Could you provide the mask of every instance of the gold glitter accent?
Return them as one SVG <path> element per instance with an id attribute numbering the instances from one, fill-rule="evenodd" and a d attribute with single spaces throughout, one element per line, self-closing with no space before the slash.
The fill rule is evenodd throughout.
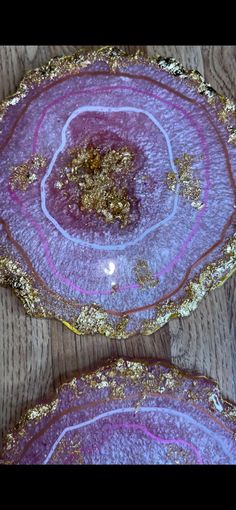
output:
<path id="1" fill-rule="evenodd" d="M 224 123 L 226 123 L 228 120 L 229 115 L 232 114 L 236 115 L 236 106 L 233 101 L 223 96 L 220 96 L 220 100 L 223 105 L 222 109 L 219 113 L 218 111 L 218 118 Z"/>
<path id="2" fill-rule="evenodd" d="M 165 71 L 172 75 L 177 76 L 184 78 L 185 78 L 185 70 L 181 63 L 175 60 L 174 58 L 170 57 L 165 58 L 158 54 L 148 58 L 152 64 L 157 65 L 160 69 Z"/>
<path id="3" fill-rule="evenodd" d="M 191 400 L 196 401 L 198 398 L 196 394 L 197 393 L 193 393 L 195 392 L 191 390 L 188 390 L 187 394 L 187 398 Z"/>
<path id="4" fill-rule="evenodd" d="M 205 81 L 202 75 L 196 70 L 190 70 L 187 74 L 187 75 L 197 88 L 198 93 L 207 97 L 208 101 L 209 105 L 210 104 L 214 103 L 214 99 L 216 93 L 210 84 L 205 82 Z"/>
<path id="5" fill-rule="evenodd" d="M 71 464 L 81 465 L 84 464 L 84 459 L 80 448 L 81 442 L 76 439 L 76 443 L 75 445 L 71 445 L 70 443 L 70 455 L 73 455 L 73 458 Z"/>
<path id="6" fill-rule="evenodd" d="M 167 458 L 171 460 L 175 465 L 180 465 L 181 463 L 179 459 L 182 458 L 182 464 L 188 464 L 188 453 L 180 446 L 174 445 L 171 445 L 167 446 Z"/>
<path id="7" fill-rule="evenodd" d="M 81 446 L 81 440 L 78 440 L 78 431 L 76 437 L 68 439 L 66 438 L 62 438 L 52 455 L 51 459 L 51 463 L 53 464 L 57 464 L 57 462 L 60 457 L 61 453 L 66 452 L 67 452 L 67 456 L 69 455 L 74 457 L 71 460 L 70 464 L 79 464 L 77 465 L 83 464 L 83 457 L 81 451 L 80 444 Z M 72 443 L 75 442 L 75 444 Z"/>
<path id="8" fill-rule="evenodd" d="M 236 408 L 231 405 L 228 405 L 227 409 L 222 412 L 222 415 L 226 417 L 227 418 L 228 418 L 236 424 Z M 235 433 L 236 435 L 236 432 Z"/>
<path id="9" fill-rule="evenodd" d="M 179 384 L 180 382 L 178 379 L 179 375 L 179 371 L 177 369 L 173 369 L 167 373 L 162 374 L 160 383 L 161 382 L 164 383 L 164 390 L 172 390 L 176 388 Z"/>
<path id="10" fill-rule="evenodd" d="M 116 369 L 122 376 L 126 376 L 129 377 L 131 381 L 137 383 L 142 375 L 147 375 L 147 367 L 143 368 L 141 364 L 126 360 L 125 361 L 122 359 L 117 360 Z"/>
<path id="11" fill-rule="evenodd" d="M 97 52 L 98 55 L 102 55 L 102 60 L 105 56 L 106 60 L 107 64 L 108 64 L 111 71 L 114 72 L 119 68 L 119 65 L 122 65 L 122 60 L 126 57 L 126 53 L 122 50 L 118 48 L 106 46 L 107 47 L 100 48 Z"/>
<path id="12" fill-rule="evenodd" d="M 18 263 L 13 261 L 9 258 L 5 257 L 0 257 L 0 285 L 6 286 L 10 286 L 14 291 L 16 295 L 20 298 L 27 312 L 31 315 L 39 314 L 43 314 L 44 312 L 43 308 L 40 306 L 40 302 L 37 289 L 33 288 L 33 283 L 32 278 L 28 276 L 26 272 L 23 271 Z"/>
<path id="13" fill-rule="evenodd" d="M 59 181 L 58 180 L 55 184 L 55 188 L 60 189 L 62 189 L 63 185 L 63 183 Z"/>
<path id="14" fill-rule="evenodd" d="M 174 162 L 178 170 L 178 176 L 173 172 L 167 172 L 167 186 L 169 190 L 176 193 L 177 185 L 180 184 L 180 194 L 188 200 L 191 201 L 191 206 L 199 210 L 205 205 L 199 200 L 201 194 L 201 190 L 199 180 L 193 177 L 192 164 L 194 160 L 194 157 L 185 153 L 181 158 L 176 158 Z"/>
<path id="15" fill-rule="evenodd" d="M 58 403 L 58 399 L 57 399 L 50 404 L 38 405 L 33 408 L 35 409 L 29 410 L 26 414 L 26 420 L 37 420 L 37 421 L 48 414 L 49 412 L 53 412 L 57 409 Z"/>
<path id="16" fill-rule="evenodd" d="M 102 373 L 98 370 L 93 374 L 89 374 L 82 377 L 81 378 L 89 387 L 98 389 L 109 388 L 109 397 L 113 399 L 121 399 L 125 397 L 125 385 L 121 383 L 118 384 L 114 378 L 115 373 L 108 372 Z"/>
<path id="17" fill-rule="evenodd" d="M 29 422 L 33 421 L 35 425 L 43 416 L 47 416 L 49 413 L 54 412 L 57 408 L 59 400 L 57 398 L 47 404 L 37 404 L 34 408 L 30 409 L 26 412 L 15 426 L 12 432 L 8 433 L 5 438 L 3 443 L 6 450 L 10 450 L 14 446 L 16 441 L 14 436 L 17 434 L 23 438 L 25 434 L 25 428 Z"/>
<path id="18" fill-rule="evenodd" d="M 89 387 L 98 389 L 105 388 L 109 389 L 109 397 L 113 399 L 121 399 L 125 397 L 126 379 L 135 386 L 137 386 L 143 378 L 143 389 L 141 394 L 135 404 L 137 411 L 140 406 L 146 397 L 146 393 L 161 393 L 174 390 L 180 383 L 180 372 L 177 368 L 173 368 L 165 373 L 161 374 L 158 378 L 148 371 L 148 366 L 138 363 L 120 359 L 115 362 L 115 366 L 108 367 L 105 371 L 99 370 L 95 372 L 84 375 L 81 378 Z M 123 378 L 117 381 L 113 378 L 116 376 Z"/>
<path id="19" fill-rule="evenodd" d="M 57 409 L 58 405 L 58 398 L 47 404 L 39 404 L 37 405 L 33 408 L 28 410 L 21 419 L 16 426 L 15 429 L 17 432 L 19 428 L 20 429 L 24 428 L 29 421 L 34 421 L 32 422 L 36 423 L 43 417 L 49 415 L 47 414 L 53 412 Z"/>
<path id="20" fill-rule="evenodd" d="M 71 181 L 75 182 L 80 194 L 78 206 L 83 211 L 90 212 L 94 212 L 109 224 L 113 223 L 118 220 L 121 227 L 126 226 L 129 220 L 131 205 L 127 188 L 121 185 L 116 183 L 115 179 L 119 173 L 123 175 L 130 171 L 133 158 L 132 154 L 127 147 L 115 150 L 109 150 L 103 155 L 99 148 L 89 147 L 74 149 L 70 151 L 73 156 L 69 169 L 67 167 L 62 174 L 62 182 L 55 184 L 61 190 L 67 182 Z"/>
<path id="21" fill-rule="evenodd" d="M 112 399 L 117 399 L 119 400 L 125 398 L 125 389 L 124 385 L 117 385 L 113 380 L 111 387 L 111 391 L 110 395 Z"/>
<path id="22" fill-rule="evenodd" d="M 158 279 L 154 278 L 151 272 L 148 268 L 148 264 L 146 260 L 142 259 L 138 260 L 134 268 L 135 276 L 136 277 L 136 281 L 140 286 L 142 288 L 146 290 L 152 287 L 156 287 L 158 285 L 159 281 Z"/>
<path id="23" fill-rule="evenodd" d="M 229 134 L 230 132 L 230 135 L 228 141 L 228 142 L 233 144 L 236 145 L 236 127 L 230 126 L 227 127 Z"/>
<path id="24" fill-rule="evenodd" d="M 10 183 L 13 190 L 26 191 L 31 183 L 35 182 L 37 179 L 37 174 L 34 172 L 41 168 L 45 167 L 47 160 L 43 156 L 39 155 L 35 155 L 26 162 L 20 165 L 16 166 L 11 169 L 12 173 L 10 177 Z"/>
<path id="25" fill-rule="evenodd" d="M 67 438 L 63 437 L 65 438 L 62 438 L 58 445 L 56 447 L 53 453 L 51 458 L 51 462 L 56 465 L 61 453 L 66 446 L 68 449 L 67 442 Z"/>
<path id="26" fill-rule="evenodd" d="M 89 384 L 90 387 L 93 388 L 101 389 L 109 386 L 109 382 L 111 382 L 107 380 L 107 376 L 102 374 L 99 369 L 98 371 L 97 369 L 96 373 L 87 375 L 81 377 L 81 380 L 84 381 Z"/>
<path id="27" fill-rule="evenodd" d="M 5 444 L 6 450 L 10 450 L 14 447 L 15 443 L 15 438 L 13 433 L 8 433 L 7 436 L 7 441 L 6 439 Z"/>
<path id="28" fill-rule="evenodd" d="M 78 331 L 80 335 L 91 334 L 98 333 L 107 336 L 121 338 L 129 336 L 125 331 L 127 325 L 129 320 L 127 316 L 123 317 L 117 323 L 113 323 L 109 320 L 108 315 L 101 307 L 94 303 L 95 304 L 90 305 L 86 305 L 82 306 L 79 316 L 75 320 L 74 326 Z"/>
<path id="29" fill-rule="evenodd" d="M 26 82 L 26 75 L 23 80 L 19 83 L 18 90 L 12 95 L 7 97 L 2 101 L 0 103 L 0 122 L 2 121 L 5 114 L 9 107 L 9 106 L 13 106 L 17 104 L 20 100 L 27 96 L 27 95 L 29 91 L 29 87 L 27 83 Z"/>
<path id="30" fill-rule="evenodd" d="M 68 386 L 69 388 L 73 390 L 74 394 L 77 398 L 81 398 L 80 397 L 83 393 L 83 391 L 79 390 L 77 384 L 77 380 L 78 379 L 74 378 L 68 383 L 68 382 L 63 383 L 60 388 L 62 389 L 63 388 L 67 389 Z"/>

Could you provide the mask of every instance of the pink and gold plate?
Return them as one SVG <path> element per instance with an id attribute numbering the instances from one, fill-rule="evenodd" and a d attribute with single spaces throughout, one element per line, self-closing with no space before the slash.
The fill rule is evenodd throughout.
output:
<path id="1" fill-rule="evenodd" d="M 235 214 L 236 210 L 236 107 L 230 100 L 218 95 L 196 71 L 186 71 L 175 60 L 159 57 L 148 58 L 138 53 L 131 56 L 116 48 L 106 48 L 91 52 L 81 51 L 72 56 L 56 58 L 41 68 L 27 73 L 15 94 L 0 104 L 0 284 L 12 287 L 23 303 L 27 313 L 37 317 L 55 317 L 80 334 L 97 333 L 124 339 L 134 333 L 151 334 L 173 317 L 189 315 L 208 291 L 222 284 L 236 268 Z"/>
<path id="2" fill-rule="evenodd" d="M 49 402 L 40 403 L 26 413 L 16 427 L 6 437 L 0 460 L 0 464 L 45 464 L 212 464 L 236 464 L 236 406 L 224 401 L 216 383 L 202 376 L 183 371 L 165 362 L 132 361 L 119 359 L 80 377 L 76 377 L 58 389 L 56 397 Z"/>

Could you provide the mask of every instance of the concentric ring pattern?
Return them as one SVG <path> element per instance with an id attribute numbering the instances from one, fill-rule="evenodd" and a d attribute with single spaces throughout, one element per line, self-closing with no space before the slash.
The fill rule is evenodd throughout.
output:
<path id="1" fill-rule="evenodd" d="M 139 54 L 128 56 L 113 47 L 94 52 L 80 52 L 74 56 L 54 59 L 45 66 L 26 75 L 17 93 L 1 104 L 0 161 L 0 280 L 3 285 L 10 285 L 22 300 L 27 312 L 36 316 L 57 317 L 78 333 L 100 333 L 124 339 L 135 332 L 148 334 L 159 328 L 172 317 L 188 315 L 208 290 L 222 284 L 235 269 L 236 255 L 235 222 L 236 126 L 235 107 L 232 102 L 216 94 L 196 71 L 187 72 L 175 61 L 161 58 L 149 59 Z"/>

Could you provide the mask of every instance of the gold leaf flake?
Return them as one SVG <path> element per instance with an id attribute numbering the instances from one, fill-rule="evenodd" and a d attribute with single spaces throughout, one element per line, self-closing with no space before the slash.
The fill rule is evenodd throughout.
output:
<path id="1" fill-rule="evenodd" d="M 150 270 L 149 270 L 147 261 L 141 259 L 139 260 L 138 260 L 134 268 L 135 275 L 136 279 L 136 282 L 144 289 L 146 289 L 157 286 L 159 282 L 159 280 L 153 276 Z"/>
<path id="2" fill-rule="evenodd" d="M 174 162 L 176 166 L 178 171 L 178 176 L 173 172 L 167 172 L 167 186 L 170 191 L 177 192 L 177 185 L 180 184 L 180 194 L 188 200 L 191 201 L 191 206 L 199 210 L 205 205 L 200 201 L 201 190 L 199 180 L 193 177 L 192 165 L 194 157 L 185 153 L 181 158 L 176 158 Z"/>
<path id="3" fill-rule="evenodd" d="M 29 160 L 22 164 L 15 166 L 11 169 L 10 183 L 13 190 L 26 191 L 31 184 L 37 180 L 37 175 L 35 171 L 45 166 L 47 161 L 43 156 L 39 155 L 34 155 Z"/>

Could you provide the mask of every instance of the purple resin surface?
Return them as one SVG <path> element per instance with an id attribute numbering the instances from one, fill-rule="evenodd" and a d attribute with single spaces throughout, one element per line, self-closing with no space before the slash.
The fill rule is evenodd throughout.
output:
<path id="1" fill-rule="evenodd" d="M 208 290 L 220 284 L 235 269 L 236 251 L 234 234 L 236 153 L 235 107 L 230 101 L 218 96 L 197 73 L 188 73 L 178 64 L 160 58 L 152 61 L 140 56 L 127 57 L 114 49 L 53 60 L 46 67 L 27 75 L 16 96 L 3 103 L 0 137 L 1 154 L 0 159 L 0 283 L 14 287 L 29 313 L 38 316 L 58 317 L 80 333 L 100 333 L 121 338 L 139 331 L 149 335 L 173 316 L 189 314 Z"/>
<path id="2" fill-rule="evenodd" d="M 7 464 L 199 464 L 236 464 L 236 407 L 223 400 L 216 383 L 206 378 L 178 370 L 176 367 L 160 362 L 135 362 L 119 359 L 98 370 L 85 375 L 61 386 L 57 392 L 57 398 L 48 404 L 43 403 L 28 411 L 14 431 L 7 436 L 2 454 L 0 463 Z"/>

